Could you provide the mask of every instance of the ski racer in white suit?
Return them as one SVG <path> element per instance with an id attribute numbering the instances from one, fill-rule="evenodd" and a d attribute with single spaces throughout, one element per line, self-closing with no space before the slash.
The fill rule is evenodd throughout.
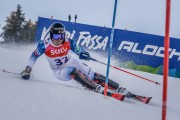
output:
<path id="1" fill-rule="evenodd" d="M 75 46 L 73 47 L 76 49 L 72 49 L 71 46 L 75 45 L 76 45 L 74 41 L 67 39 L 66 39 L 63 37 L 65 39 L 60 41 L 60 42 L 64 42 L 57 46 L 53 44 L 58 41 L 51 42 L 53 41 L 50 39 L 45 40 L 40 42 L 39 43 L 36 49 L 32 54 L 28 62 L 27 67 L 28 65 L 31 69 L 32 68 L 38 57 L 42 55 L 43 54 L 45 54 L 51 68 L 53 72 L 57 79 L 65 81 L 73 79 L 70 76 L 70 74 L 73 70 L 75 68 L 78 70 L 83 71 L 84 74 L 92 79 L 93 79 L 94 75 L 94 72 L 88 67 L 83 64 L 73 55 L 72 54 L 73 51 L 80 56 L 81 59 L 87 59 L 90 57 L 88 52 L 86 52 L 79 48 L 79 49 Z M 52 38 L 53 40 L 56 38 Z M 61 35 L 63 36 L 65 35 Z"/>
<path id="2" fill-rule="evenodd" d="M 24 80 L 28 80 L 30 78 L 30 74 L 33 67 L 33 66 L 40 55 L 45 54 L 52 70 L 57 79 L 67 81 L 67 80 L 71 80 L 72 78 L 77 81 L 84 86 L 85 86 L 90 89 L 94 90 L 100 93 L 103 93 L 105 80 L 106 80 L 105 76 L 99 74 L 94 72 L 91 68 L 84 64 L 80 62 L 80 60 L 72 55 L 72 54 L 76 53 L 79 57 L 81 59 L 90 60 L 91 57 L 90 57 L 89 53 L 82 49 L 76 45 L 75 41 L 66 38 L 65 35 L 65 28 L 63 24 L 59 23 L 53 23 L 50 28 L 50 38 L 46 40 L 42 41 L 38 43 L 37 47 L 30 57 L 30 58 L 25 69 L 21 74 L 21 76 Z M 119 93 L 124 94 L 128 97 L 134 97 L 135 95 L 129 92 L 124 88 L 123 87 L 119 87 L 119 84 L 109 79 L 109 84 L 108 82 L 109 89 L 114 90 L 115 90 Z"/>

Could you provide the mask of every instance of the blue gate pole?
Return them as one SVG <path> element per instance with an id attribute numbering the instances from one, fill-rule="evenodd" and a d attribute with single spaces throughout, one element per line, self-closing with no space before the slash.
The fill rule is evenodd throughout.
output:
<path id="1" fill-rule="evenodd" d="M 114 6 L 114 10 L 112 24 L 111 34 L 110 39 L 109 48 L 108 57 L 108 61 L 106 75 L 106 79 L 104 91 L 104 95 L 107 96 L 108 82 L 109 75 L 110 63 L 111 56 L 113 43 L 114 35 L 114 28 L 116 15 L 117 3 L 118 0 L 115 0 Z"/>

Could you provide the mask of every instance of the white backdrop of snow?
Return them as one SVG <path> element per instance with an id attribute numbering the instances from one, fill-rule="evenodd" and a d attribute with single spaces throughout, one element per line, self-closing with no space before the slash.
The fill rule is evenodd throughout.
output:
<path id="1" fill-rule="evenodd" d="M 110 78 L 114 80 L 122 85 L 132 92 L 142 95 L 150 96 L 154 97 L 149 105 L 144 104 L 131 100 L 126 99 L 122 102 L 116 100 L 96 93 L 91 91 L 85 90 L 78 84 L 73 80 L 67 82 L 63 82 L 58 80 L 54 77 L 52 72 L 48 64 L 44 55 L 37 60 L 37 61 L 33 69 L 32 74 L 31 80 L 26 81 L 19 79 L 19 76 L 0 72 L 0 120 L 73 120 L 114 120 L 118 119 L 125 120 L 160 120 L 161 118 L 162 90 L 162 86 L 155 85 L 149 82 L 114 69 L 110 69 Z M 24 69 L 31 53 L 34 50 L 36 46 L 26 46 L 14 49 L 0 48 L 0 70 L 4 69 L 19 73 Z M 176 78 L 169 77 L 168 95 L 167 120 L 180 120 L 180 102 L 179 104 L 180 98 L 180 79 Z M 95 71 L 100 73 L 104 75 L 106 74 L 106 66 L 100 64 L 92 61 L 81 61 L 92 67 Z M 163 76 L 152 74 L 130 70 L 129 71 L 142 76 L 162 83 Z M 94 53 L 91 53 L 91 56 L 101 61 L 106 62 L 107 60 Z M 112 66 L 116 61 L 112 61 Z"/>

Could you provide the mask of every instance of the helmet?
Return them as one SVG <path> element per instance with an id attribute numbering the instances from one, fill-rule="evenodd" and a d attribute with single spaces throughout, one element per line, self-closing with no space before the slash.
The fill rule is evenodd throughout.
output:
<path id="1" fill-rule="evenodd" d="M 52 39 L 53 38 L 53 34 L 64 34 L 65 37 L 65 28 L 63 24 L 59 23 L 54 23 L 51 25 L 50 32 L 50 38 Z M 65 39 L 66 38 L 62 39 L 65 40 Z"/>

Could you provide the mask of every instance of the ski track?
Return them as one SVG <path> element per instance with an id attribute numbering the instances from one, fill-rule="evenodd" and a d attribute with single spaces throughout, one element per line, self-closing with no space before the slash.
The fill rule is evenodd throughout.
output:
<path id="1" fill-rule="evenodd" d="M 133 100 L 126 99 L 122 102 L 116 100 L 109 97 L 105 97 L 102 95 L 85 89 L 74 81 L 73 80 L 66 82 L 60 81 L 55 78 L 44 56 L 41 56 L 37 61 L 33 69 L 32 73 L 31 80 L 21 80 L 18 75 L 9 74 L 1 71 L 0 74 L 0 120 L 73 120 L 113 120 L 117 119 L 128 120 L 160 120 L 161 118 L 162 87 L 141 79 L 130 75 L 126 73 L 121 72 L 114 69 L 110 69 L 110 78 L 116 81 L 129 90 L 137 94 L 149 96 L 153 97 L 151 102 L 147 105 Z M 0 47 L 0 57 L 1 55 L 0 64 L 0 70 L 5 69 L 14 72 L 20 73 L 25 67 L 31 53 L 36 46 L 24 46 L 26 47 L 13 48 L 9 49 Z M 169 77 L 168 95 L 167 118 L 169 120 L 180 120 L 180 108 L 177 106 L 180 106 L 180 97 L 179 93 L 180 89 L 180 79 L 176 78 Z M 106 66 L 100 64 L 92 61 L 81 61 L 92 67 L 95 71 L 105 75 L 106 73 Z M 155 75 L 143 72 L 128 70 L 129 71 L 156 81 L 162 83 L 162 76 L 158 75 Z M 91 56 L 101 61 L 106 62 L 107 59 L 100 57 L 95 53 L 91 53 Z M 115 65 L 115 61 L 112 60 L 112 65 Z"/>

